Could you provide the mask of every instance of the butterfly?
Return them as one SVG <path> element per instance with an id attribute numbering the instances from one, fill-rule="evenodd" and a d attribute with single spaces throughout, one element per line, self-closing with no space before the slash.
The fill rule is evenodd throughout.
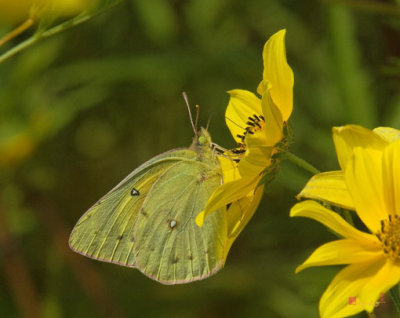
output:
<path id="1" fill-rule="evenodd" d="M 210 195 L 223 182 L 221 169 L 209 133 L 203 127 L 198 133 L 190 120 L 196 133 L 192 144 L 189 148 L 175 149 L 156 156 L 143 164 L 132 172 L 116 186 L 92 206 L 78 221 L 73 229 L 69 239 L 69 246 L 76 252 L 88 257 L 98 260 L 136 268 L 149 277 L 163 284 L 179 284 L 204 279 L 215 273 L 223 266 L 230 245 L 227 238 L 227 224 L 226 211 L 219 211 L 209 216 L 203 227 L 198 227 L 195 222 L 195 217 L 203 210 Z"/>

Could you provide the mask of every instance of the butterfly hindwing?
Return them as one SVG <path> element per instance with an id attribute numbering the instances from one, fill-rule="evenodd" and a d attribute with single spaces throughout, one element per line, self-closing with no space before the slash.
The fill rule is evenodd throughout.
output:
<path id="1" fill-rule="evenodd" d="M 135 249 L 138 268 L 150 277 L 166 284 L 173 284 L 202 279 L 209 276 L 218 270 L 223 264 L 223 258 L 226 241 L 226 221 L 223 213 L 214 213 L 201 229 L 195 223 L 195 217 L 204 207 L 208 198 L 216 187 L 221 183 L 221 177 L 213 167 L 198 161 L 181 162 L 170 168 L 155 182 L 142 205 L 137 221 L 135 234 L 136 240 Z"/>

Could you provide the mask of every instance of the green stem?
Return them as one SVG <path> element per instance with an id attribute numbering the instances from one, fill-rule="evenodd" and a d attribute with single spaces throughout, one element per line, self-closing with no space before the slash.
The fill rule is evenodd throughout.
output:
<path id="1" fill-rule="evenodd" d="M 314 175 L 319 173 L 321 172 L 312 165 L 303 159 L 299 157 L 288 151 L 285 154 L 285 158 L 287 159 L 301 168 L 309 172 Z"/>
<path id="2" fill-rule="evenodd" d="M 40 40 L 51 36 L 59 33 L 84 22 L 100 14 L 117 5 L 123 1 L 120 0 L 111 5 L 107 6 L 101 10 L 91 13 L 83 14 L 73 19 L 67 21 L 45 31 L 36 33 L 36 34 L 26 40 L 15 46 L 1 55 L 0 56 L 0 63 L 1 63 L 28 47 L 34 44 Z"/>
<path id="3" fill-rule="evenodd" d="M 1 40 L 0 38 L 0 47 L 9 41 L 22 33 L 28 29 L 34 24 L 34 20 L 32 18 L 28 18 L 28 19 L 15 29 L 13 30 L 2 38 Z"/>
<path id="4" fill-rule="evenodd" d="M 391 288 L 389 292 L 392 299 L 395 305 L 397 312 L 400 313 L 400 300 L 399 289 L 399 285 L 395 285 L 395 286 Z"/>

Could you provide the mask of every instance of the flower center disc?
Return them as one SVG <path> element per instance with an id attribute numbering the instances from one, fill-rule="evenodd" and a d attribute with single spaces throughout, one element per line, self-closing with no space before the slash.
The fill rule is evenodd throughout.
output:
<path id="1" fill-rule="evenodd" d="M 242 149 L 246 149 L 245 140 L 246 135 L 249 134 L 254 134 L 254 133 L 259 131 L 263 131 L 265 127 L 265 120 L 264 116 L 260 115 L 253 114 L 253 116 L 249 117 L 248 118 L 247 125 L 242 135 L 237 135 L 237 137 L 241 139 L 241 143 L 239 143 L 239 145 Z"/>
<path id="2" fill-rule="evenodd" d="M 389 215 L 389 219 L 385 220 L 381 220 L 381 229 L 376 235 L 381 242 L 384 253 L 388 255 L 389 258 L 394 262 L 400 261 L 400 219 L 398 215 Z"/>

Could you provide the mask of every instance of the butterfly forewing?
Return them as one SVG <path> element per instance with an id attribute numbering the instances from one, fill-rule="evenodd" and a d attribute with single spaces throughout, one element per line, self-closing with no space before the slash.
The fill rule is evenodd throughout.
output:
<path id="1" fill-rule="evenodd" d="M 134 228 L 140 208 L 148 192 L 152 185 L 166 169 L 184 160 L 190 159 L 190 155 L 195 156 L 191 154 L 188 155 L 186 150 L 175 150 L 160 155 L 150 160 L 135 170 L 86 212 L 79 220 L 72 231 L 69 242 L 71 248 L 77 252 L 94 259 L 116 263 L 127 266 L 136 267 L 136 261 L 133 249 L 135 240 L 134 233 Z"/>

